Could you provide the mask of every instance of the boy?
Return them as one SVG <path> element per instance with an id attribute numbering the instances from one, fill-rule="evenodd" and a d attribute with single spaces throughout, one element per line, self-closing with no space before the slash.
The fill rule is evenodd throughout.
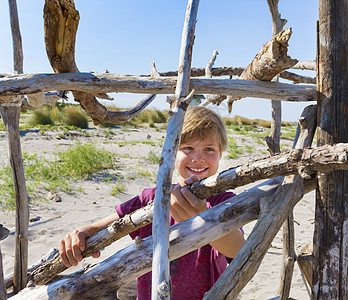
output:
<path id="1" fill-rule="evenodd" d="M 181 140 L 174 166 L 179 174 L 179 183 L 173 186 L 170 206 L 170 225 L 180 222 L 198 214 L 234 196 L 232 192 L 225 192 L 204 200 L 197 198 L 184 186 L 200 179 L 212 176 L 217 172 L 222 153 L 226 149 L 227 141 L 227 136 L 224 124 L 221 118 L 213 111 L 204 107 L 188 107 L 184 122 Z M 227 266 L 226 257 L 232 259 L 244 243 L 244 238 L 241 230 L 236 230 L 207 245 L 171 262 L 172 299 L 202 299 L 204 295 L 215 283 Z M 146 205 L 149 201 L 154 199 L 155 188 L 143 190 L 141 194 L 126 202 L 116 206 L 116 213 L 99 221 L 76 230 L 59 241 L 59 250 L 64 264 L 68 267 L 75 265 L 82 260 L 81 253 L 85 246 L 85 239 L 104 227 L 135 210 Z M 138 299 L 151 299 L 151 272 L 138 278 Z M 130 234 L 133 239 L 137 236 L 144 238 L 152 234 L 152 223 Z M 99 257 L 100 251 L 91 256 Z"/>

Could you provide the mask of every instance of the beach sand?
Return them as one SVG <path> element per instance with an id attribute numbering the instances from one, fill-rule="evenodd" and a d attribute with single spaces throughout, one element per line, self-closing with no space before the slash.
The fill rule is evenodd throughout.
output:
<path id="1" fill-rule="evenodd" d="M 144 188 L 154 186 L 153 180 L 158 167 L 145 158 L 151 152 L 161 155 L 161 144 L 165 137 L 165 129 L 157 130 L 153 128 L 134 128 L 114 127 L 110 129 L 99 129 L 91 126 L 86 137 L 79 132 L 72 132 L 64 138 L 58 132 L 50 131 L 28 130 L 21 133 L 22 152 L 36 153 L 49 159 L 53 157 L 53 152 L 67 150 L 69 146 L 79 141 L 83 142 L 90 141 L 96 146 L 104 148 L 117 154 L 119 167 L 116 172 L 118 176 L 124 176 L 120 181 L 125 187 L 124 192 L 111 196 L 111 190 L 116 182 L 103 180 L 103 176 L 97 174 L 88 179 L 75 182 L 74 186 L 79 190 L 72 194 L 58 192 L 62 202 L 51 200 L 35 202 L 30 204 L 30 218 L 37 221 L 30 222 L 29 233 L 29 265 L 34 264 L 52 248 L 57 247 L 58 240 L 74 229 L 98 220 L 114 212 L 114 206 L 127 200 L 139 194 Z M 240 294 L 240 299 L 269 299 L 276 296 L 280 280 L 280 272 L 282 256 L 282 234 L 280 230 L 273 242 L 258 271 L 254 277 Z M 295 208 L 294 212 L 295 226 L 295 248 L 297 253 L 303 247 L 312 241 L 314 222 L 314 191 L 304 196 Z M 254 159 L 267 156 L 266 144 L 259 144 L 253 138 L 229 133 L 236 141 L 238 146 L 243 147 L 247 145 L 254 149 L 252 153 L 244 151 L 238 159 L 228 159 L 224 154 L 220 167 L 220 171 L 248 162 Z M 14 212 L 0 211 L 0 223 L 7 227 L 11 232 L 7 238 L 0 242 L 5 276 L 13 273 L 15 216 Z M 80 269 L 86 265 L 102 260 L 130 244 L 132 240 L 127 236 L 105 249 L 99 259 L 87 258 L 76 267 L 71 268 L 64 273 L 69 273 Z M 290 296 L 295 299 L 310 299 L 306 290 L 297 263 L 295 267 Z M 8 146 L 6 133 L 0 130 L 0 158 L 2 162 L 8 160 Z M 250 234 L 255 222 L 244 226 L 246 237 Z M 290 149 L 292 142 L 285 139 L 281 141 Z M 235 192 L 240 193 L 249 187 L 239 187 Z M 147 176 L 140 176 L 145 173 L 153 175 Z M 129 143 L 136 140 L 138 143 Z M 174 181 L 177 176 L 174 172 Z"/>

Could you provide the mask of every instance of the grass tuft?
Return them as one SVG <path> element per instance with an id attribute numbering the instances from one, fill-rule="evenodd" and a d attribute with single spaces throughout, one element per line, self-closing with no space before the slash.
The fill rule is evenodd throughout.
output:
<path id="1" fill-rule="evenodd" d="M 63 109 L 63 122 L 67 125 L 71 126 L 75 126 L 83 129 L 88 128 L 88 117 L 84 110 L 79 106 L 68 106 Z"/>

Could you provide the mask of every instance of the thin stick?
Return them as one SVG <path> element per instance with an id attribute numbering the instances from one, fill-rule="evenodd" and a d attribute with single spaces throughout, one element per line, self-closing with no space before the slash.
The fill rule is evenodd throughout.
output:
<path id="1" fill-rule="evenodd" d="M 153 252 L 152 275 L 152 299 L 170 299 L 171 289 L 170 282 L 169 259 L 169 220 L 170 200 L 172 176 L 176 154 L 179 146 L 184 117 L 188 105 L 187 101 L 182 101 L 187 95 L 189 90 L 191 67 L 192 52 L 197 12 L 198 10 L 199 0 L 189 0 L 187 6 L 184 26 L 182 36 L 178 70 L 178 75 L 177 84 L 175 92 L 175 105 L 168 123 L 167 134 L 162 151 L 161 160 L 162 162 L 159 169 L 156 181 L 156 188 L 154 204 L 154 211 L 152 231 L 153 231 Z"/>

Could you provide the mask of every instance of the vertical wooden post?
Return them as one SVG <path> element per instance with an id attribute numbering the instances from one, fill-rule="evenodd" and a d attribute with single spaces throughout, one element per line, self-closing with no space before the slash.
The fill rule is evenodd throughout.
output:
<path id="1" fill-rule="evenodd" d="M 16 202 L 16 235 L 15 258 L 14 281 L 14 292 L 16 293 L 26 286 L 27 279 L 28 257 L 28 235 L 29 213 L 29 200 L 26 189 L 21 150 L 19 130 L 19 119 L 22 99 L 20 95 L 15 103 L 7 104 L 1 106 L 1 114 L 8 133 L 10 160 L 13 172 L 13 177 Z M 15 74 L 23 73 L 23 61 L 22 44 L 18 18 L 17 5 L 15 0 L 9 0 L 9 7 L 11 27 L 13 43 L 14 65 Z"/>
<path id="2" fill-rule="evenodd" d="M 272 112 L 271 125 L 271 131 L 270 136 L 266 139 L 269 149 L 272 154 L 280 153 L 280 146 L 281 124 L 281 101 L 271 100 L 271 108 Z M 280 14 L 278 10 L 278 4 L 279 0 L 267 0 L 271 14 L 272 20 L 272 33 L 273 37 L 283 30 L 284 27 L 287 22 L 285 19 L 281 19 Z M 276 80 L 278 82 L 278 76 Z"/>
<path id="3" fill-rule="evenodd" d="M 174 167 L 177 150 L 179 146 L 184 117 L 188 103 L 184 99 L 188 94 L 191 70 L 192 51 L 194 40 L 195 25 L 199 2 L 199 0 L 189 0 L 187 7 L 184 26 L 182 36 L 179 61 L 177 85 L 175 92 L 175 99 L 172 117 L 170 117 L 167 128 L 167 135 L 162 149 L 161 162 L 156 180 L 156 189 L 154 205 L 153 222 L 153 252 L 152 275 L 152 299 L 170 299 L 171 290 L 170 283 L 169 256 L 169 215 L 172 174 Z"/>
<path id="4" fill-rule="evenodd" d="M 343 142 L 348 142 L 348 25 L 347 19 L 348 13 L 348 0 L 319 0 L 318 71 L 318 146 Z M 313 266 L 312 299 L 348 299 L 348 171 L 334 171 L 323 174 L 318 174 L 318 185 L 316 196 L 315 226 L 313 252 Z"/>
<path id="5" fill-rule="evenodd" d="M 0 247 L 0 299 L 7 299 L 7 290 L 4 282 L 4 278 L 3 269 L 2 261 L 1 244 Z"/>

